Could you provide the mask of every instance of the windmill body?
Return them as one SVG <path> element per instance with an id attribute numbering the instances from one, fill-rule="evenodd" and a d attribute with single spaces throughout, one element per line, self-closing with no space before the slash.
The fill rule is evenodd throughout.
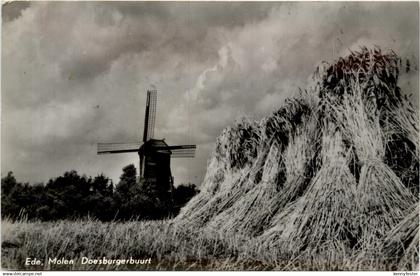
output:
<path id="1" fill-rule="evenodd" d="M 143 135 L 143 142 L 125 143 L 99 143 L 97 153 L 100 154 L 111 154 L 137 152 L 140 160 L 139 165 L 139 170 L 140 182 L 145 182 L 150 185 L 150 188 L 154 191 L 162 193 L 172 193 L 173 189 L 173 178 L 171 173 L 170 164 L 171 158 L 189 158 L 194 157 L 195 153 L 196 145 L 176 145 L 170 146 L 162 139 L 153 139 L 156 114 L 157 94 L 157 90 L 148 90 L 145 114 L 145 119 Z"/>
<path id="2" fill-rule="evenodd" d="M 140 159 L 140 179 L 148 182 L 151 186 L 152 190 L 162 192 L 171 192 L 173 188 L 173 179 L 171 174 L 170 165 L 171 151 L 165 148 L 170 147 L 163 141 L 165 140 L 150 139 L 140 147 L 138 154 Z"/>

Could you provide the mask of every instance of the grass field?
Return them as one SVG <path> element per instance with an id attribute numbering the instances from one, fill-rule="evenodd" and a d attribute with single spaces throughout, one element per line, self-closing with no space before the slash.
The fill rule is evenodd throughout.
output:
<path id="1" fill-rule="evenodd" d="M 195 233 L 189 229 L 185 229 L 181 232 L 175 230 L 169 221 L 132 222 L 120 223 L 115 222 L 107 223 L 86 220 L 73 222 L 68 221 L 52 222 L 29 222 L 25 221 L 15 222 L 4 220 L 2 224 L 2 268 L 6 270 L 391 270 L 395 269 L 396 261 L 392 259 L 381 258 L 379 253 L 374 259 L 361 258 L 360 252 L 354 253 L 337 250 L 322 254 L 293 257 L 284 256 L 279 258 L 275 250 L 269 250 L 261 251 L 257 243 L 240 237 L 222 238 L 206 233 Z M 104 256 L 108 259 L 144 259 L 151 258 L 151 264 L 125 265 L 81 264 L 82 257 L 101 260 Z M 48 264 L 49 258 L 74 260 L 74 264 L 68 265 Z M 26 258 L 37 258 L 44 264 L 36 266 L 25 265 Z"/>
<path id="2" fill-rule="evenodd" d="M 2 221 L 2 269 L 56 270 L 159 270 L 212 269 L 230 269 L 236 266 L 233 254 L 221 240 L 213 239 L 202 234 L 185 239 L 170 231 L 169 224 L 164 221 L 113 223 L 104 223 L 96 221 L 79 221 L 75 222 L 65 221 L 48 223 L 23 221 L 14 223 L 7 221 Z M 151 258 L 151 265 L 81 265 L 81 257 L 95 258 L 124 259 L 132 257 L 138 259 Z M 75 265 L 48 265 L 48 258 L 62 258 L 75 260 Z M 40 266 L 25 266 L 25 259 L 28 257 L 41 259 L 44 264 Z"/>

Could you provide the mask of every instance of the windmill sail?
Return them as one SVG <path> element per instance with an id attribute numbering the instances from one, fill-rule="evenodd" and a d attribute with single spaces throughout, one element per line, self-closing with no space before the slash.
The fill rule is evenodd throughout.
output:
<path id="1" fill-rule="evenodd" d="M 139 148 L 140 147 L 142 143 L 134 142 L 132 143 L 98 143 L 97 146 L 97 154 L 102 154 L 119 153 L 134 152 L 138 152 Z"/>
<path id="2" fill-rule="evenodd" d="M 144 129 L 143 138 L 143 142 L 147 142 L 149 140 L 154 137 L 154 130 L 156 113 L 157 95 L 157 90 L 148 90 L 147 93 L 147 97 L 145 115 Z"/>
<path id="3" fill-rule="evenodd" d="M 174 158 L 191 158 L 195 157 L 195 149 L 191 149 L 187 150 L 178 150 L 172 151 L 171 157 Z"/>
<path id="4" fill-rule="evenodd" d="M 174 146 L 158 147 L 154 147 L 155 150 L 169 150 L 171 153 L 171 157 L 178 158 L 191 158 L 195 156 L 196 145 L 176 145 Z"/>

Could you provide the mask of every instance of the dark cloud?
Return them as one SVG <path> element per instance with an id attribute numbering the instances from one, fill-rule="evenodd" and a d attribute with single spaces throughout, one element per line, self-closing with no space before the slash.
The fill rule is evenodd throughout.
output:
<path id="1" fill-rule="evenodd" d="M 285 99 L 310 83 L 310 77 L 317 64 L 324 60 L 331 61 L 360 45 L 380 45 L 383 49 L 390 48 L 403 56 L 418 60 L 418 3 L 412 2 L 212 2 L 32 2 L 25 10 L 15 7 L 4 13 L 8 4 L 3 5 L 3 13 L 8 19 L 2 23 L 2 173 L 12 169 L 21 180 L 34 182 L 43 181 L 72 168 L 91 176 L 103 172 L 117 181 L 123 165 L 139 162 L 136 154 L 96 156 L 96 142 L 129 142 L 141 140 L 146 92 L 151 86 L 159 89 L 155 137 L 166 138 L 169 144 L 198 143 L 198 151 L 195 160 L 173 160 L 176 181 L 199 181 L 203 176 L 207 158 L 220 131 L 243 114 L 258 119 L 279 107 Z M 418 71 L 400 78 L 404 90 L 411 91 L 418 100 Z"/>
<path id="2" fill-rule="evenodd" d="M 4 23 L 11 21 L 21 16 L 23 10 L 24 10 L 30 6 L 30 2 L 28 1 L 15 1 L 11 2 L 7 2 L 2 5 L 2 19 Z"/>
<path id="3" fill-rule="evenodd" d="M 106 35 L 108 29 L 114 29 L 118 33 L 108 34 L 112 37 L 107 37 L 106 41 L 102 41 L 100 36 L 98 40 L 93 36 L 83 37 L 84 42 L 96 45 L 88 53 L 82 45 L 76 45 L 73 52 L 74 56 L 70 55 L 61 66 L 62 74 L 80 80 L 89 79 L 107 71 L 114 60 L 127 53 L 139 53 L 160 48 L 166 49 L 174 54 L 189 55 L 195 60 L 204 60 L 214 55 L 215 37 L 208 37 L 208 32 L 213 28 L 232 28 L 242 26 L 247 23 L 258 21 L 267 16 L 272 4 L 244 3 L 226 3 L 222 5 L 214 5 L 213 3 L 165 2 L 108 2 L 107 4 L 91 2 L 82 4 L 85 10 L 89 10 L 94 14 L 92 23 Z M 71 27 L 66 29 L 63 25 L 63 31 L 68 33 L 67 39 L 72 40 L 77 36 Z M 51 3 L 58 10 L 63 10 L 61 3 Z M 48 7 L 53 15 L 54 8 Z M 73 6 L 73 3 L 65 3 L 65 5 Z"/>
<path id="4" fill-rule="evenodd" d="M 222 4 L 216 4 L 209 2 L 175 2 L 171 3 L 165 2 L 112 2 L 111 7 L 116 9 L 123 14 L 136 18 L 143 17 L 152 17 L 158 20 L 165 20 L 177 24 L 184 23 L 188 24 L 193 23 L 195 27 L 215 27 L 219 26 L 229 28 L 240 26 L 265 19 L 272 7 L 282 5 L 281 3 L 259 2 L 261 3 L 251 2 L 226 2 Z"/>

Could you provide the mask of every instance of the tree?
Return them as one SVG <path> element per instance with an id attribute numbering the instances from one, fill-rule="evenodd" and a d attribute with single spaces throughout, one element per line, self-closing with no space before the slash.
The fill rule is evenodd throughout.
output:
<path id="1" fill-rule="evenodd" d="M 118 217 L 124 219 L 130 219 L 133 215 L 135 213 L 133 204 L 132 203 L 133 187 L 135 187 L 137 181 L 136 176 L 137 174 L 135 166 L 132 164 L 125 166 L 122 170 L 122 175 L 120 176 L 120 180 L 116 187 L 116 191 L 114 195 L 114 202 L 115 206 L 118 211 Z"/>
<path id="2" fill-rule="evenodd" d="M 88 216 L 104 221 L 108 221 L 115 218 L 123 220 L 134 219 L 163 219 L 177 214 L 180 208 L 198 192 L 194 184 L 180 185 L 174 190 L 173 199 L 169 193 L 155 190 L 150 183 L 144 182 L 138 183 L 135 165 L 131 164 L 124 167 L 115 191 L 112 180 L 102 174 L 95 177 L 80 176 L 75 170 L 65 172 L 62 176 L 50 179 L 46 185 L 42 184 L 29 185 L 29 183 L 18 183 L 11 171 L 1 181 L 2 218 L 7 217 L 18 220 L 23 212 L 28 219 L 35 219 L 45 221 L 63 219 L 79 219 Z"/>
<path id="3" fill-rule="evenodd" d="M 1 189 L 2 195 L 9 195 L 11 191 L 17 184 L 17 182 L 14 176 L 12 171 L 9 171 L 6 177 L 2 178 L 1 185 Z"/>
<path id="4" fill-rule="evenodd" d="M 89 178 L 90 187 L 89 191 L 89 195 L 86 199 L 86 208 L 87 206 L 89 216 L 92 216 L 100 220 L 107 221 L 112 219 L 115 215 L 114 209 L 113 190 L 113 184 L 111 180 L 102 174 L 97 176 L 93 180 Z"/>
<path id="5" fill-rule="evenodd" d="M 17 182 L 13 174 L 13 172 L 9 171 L 6 177 L 2 178 L 1 183 L 1 199 L 2 217 L 9 217 L 13 219 L 17 218 L 21 209 L 19 202 L 16 198 L 22 188 L 22 184 Z"/>
<path id="6" fill-rule="evenodd" d="M 137 173 L 134 164 L 129 164 L 122 169 L 123 171 L 122 175 L 120 177 L 120 181 L 124 181 L 131 184 L 135 184 L 136 183 L 136 179 Z"/>
<path id="7" fill-rule="evenodd" d="M 52 216 L 57 219 L 70 219 L 82 217 L 87 215 L 89 210 L 86 199 L 89 197 L 90 181 L 86 176 L 80 176 L 76 171 L 72 170 L 64 173 L 63 176 L 60 176 L 55 179 L 50 179 L 46 186 L 46 191 L 49 195 L 48 202 Z"/>
<path id="8" fill-rule="evenodd" d="M 192 197 L 199 193 L 199 191 L 196 186 L 195 184 L 190 183 L 186 184 L 188 185 L 182 184 L 175 188 L 174 193 L 174 213 L 175 215 L 179 213 L 180 209 L 189 201 L 190 201 Z"/>
<path id="9" fill-rule="evenodd" d="M 122 169 L 123 171 L 122 175 L 120 177 L 120 182 L 118 183 L 116 188 L 117 192 L 124 196 L 129 194 L 130 187 L 131 187 L 136 184 L 136 176 L 137 174 L 135 166 L 132 164 L 126 166 Z"/>

